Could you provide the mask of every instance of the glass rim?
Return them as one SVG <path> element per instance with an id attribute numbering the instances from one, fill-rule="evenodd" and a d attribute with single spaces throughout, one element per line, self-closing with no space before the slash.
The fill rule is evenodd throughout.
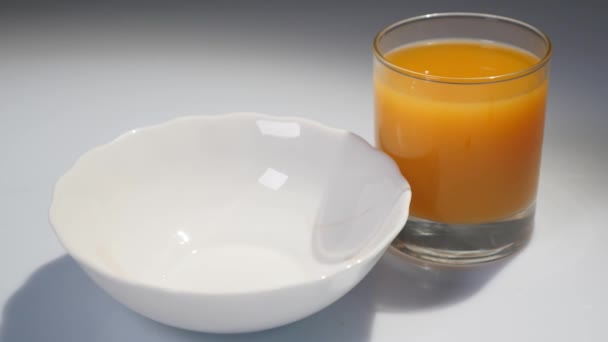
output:
<path id="1" fill-rule="evenodd" d="M 543 68 L 550 61 L 552 54 L 552 45 L 550 39 L 545 33 L 533 26 L 522 21 L 507 17 L 491 14 L 467 12 L 447 12 L 427 14 L 408 18 L 391 24 L 382 29 L 375 37 L 372 44 L 372 50 L 377 60 L 390 69 L 403 75 L 430 82 L 454 84 L 475 84 L 494 83 L 511 80 L 529 75 Z M 424 74 L 397 65 L 388 61 L 380 51 L 378 45 L 381 38 L 397 28 L 410 23 L 431 19 L 448 18 L 448 17 L 461 18 L 469 17 L 469 18 L 494 20 L 516 25 L 524 28 L 539 36 L 547 44 L 547 49 L 544 55 L 538 62 L 531 66 L 511 73 L 480 77 L 450 77 Z"/>

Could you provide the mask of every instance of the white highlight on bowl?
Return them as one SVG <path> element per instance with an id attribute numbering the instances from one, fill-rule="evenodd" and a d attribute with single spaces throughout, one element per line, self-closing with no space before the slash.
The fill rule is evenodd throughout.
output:
<path id="1" fill-rule="evenodd" d="M 258 180 L 259 183 L 275 191 L 280 189 L 284 185 L 288 178 L 288 175 L 287 175 L 272 168 L 268 168 L 262 175 Z"/>

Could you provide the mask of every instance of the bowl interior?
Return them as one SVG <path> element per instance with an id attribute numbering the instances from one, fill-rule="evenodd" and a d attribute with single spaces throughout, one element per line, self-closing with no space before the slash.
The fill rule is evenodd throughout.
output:
<path id="1" fill-rule="evenodd" d="M 130 132 L 111 143 L 85 154 L 57 183 L 50 212 L 51 220 L 61 241 L 75 258 L 99 270 L 127 281 L 172 289 L 214 293 L 261 290 L 296 284 L 330 276 L 364 258 L 374 243 L 387 243 L 384 236 L 395 234 L 401 228 L 384 222 L 397 205 L 409 205 L 409 187 L 392 161 L 355 135 L 304 120 L 276 118 L 251 114 L 237 114 L 218 117 L 189 117 Z"/>

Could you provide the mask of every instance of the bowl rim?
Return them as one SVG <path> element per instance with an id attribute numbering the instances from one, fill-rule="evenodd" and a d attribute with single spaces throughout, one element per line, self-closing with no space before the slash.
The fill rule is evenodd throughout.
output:
<path id="1" fill-rule="evenodd" d="M 167 120 L 160 123 L 138 127 L 130 130 L 105 143 L 96 146 L 81 154 L 56 181 L 53 187 L 48 212 L 48 220 L 57 238 L 68 254 L 87 270 L 93 271 L 114 281 L 137 287 L 141 287 L 169 293 L 192 295 L 226 296 L 259 294 L 294 288 L 308 286 L 329 280 L 347 270 L 371 260 L 387 249 L 405 223 L 409 214 L 409 205 L 411 198 L 411 188 L 408 182 L 401 174 L 396 163 L 387 155 L 374 147 L 359 135 L 344 129 L 332 127 L 310 119 L 293 116 L 284 116 L 264 114 L 255 112 L 231 112 L 217 115 L 194 115 L 182 116 Z M 309 126 L 333 136 L 344 135 L 363 143 L 359 144 L 372 152 L 383 155 L 393 166 L 397 170 L 395 174 L 402 183 L 399 193 L 392 204 L 389 215 L 393 213 L 401 203 L 405 202 L 403 217 L 395 228 L 391 229 L 391 233 L 377 241 L 375 245 L 371 245 L 378 233 L 372 235 L 353 257 L 349 257 L 350 263 L 343 261 L 337 264 L 345 267 L 337 267 L 323 277 L 306 279 L 306 280 L 274 287 L 251 290 L 234 290 L 219 292 L 169 287 L 118 275 L 103 268 L 97 266 L 75 251 L 72 244 L 66 236 L 62 234 L 60 225 L 55 217 L 55 204 L 59 201 L 57 193 L 64 181 L 75 173 L 79 164 L 86 158 L 105 150 L 136 134 L 144 133 L 149 130 L 161 129 L 180 122 L 197 121 L 213 121 L 247 119 L 247 118 L 295 122 Z"/>

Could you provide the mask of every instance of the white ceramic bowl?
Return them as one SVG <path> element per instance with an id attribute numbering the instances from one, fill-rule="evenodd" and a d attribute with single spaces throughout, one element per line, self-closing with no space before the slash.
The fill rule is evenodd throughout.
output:
<path id="1" fill-rule="evenodd" d="M 250 113 L 235 113 L 221 116 L 180 118 L 160 125 L 134 130 L 105 145 L 86 153 L 56 184 L 50 211 L 50 221 L 63 245 L 94 281 L 116 299 L 138 313 L 168 325 L 205 332 L 242 332 L 266 329 L 295 321 L 322 309 L 342 296 L 367 274 L 405 223 L 411 195 L 409 186 L 392 160 L 354 134 L 302 119 L 275 117 Z"/>

